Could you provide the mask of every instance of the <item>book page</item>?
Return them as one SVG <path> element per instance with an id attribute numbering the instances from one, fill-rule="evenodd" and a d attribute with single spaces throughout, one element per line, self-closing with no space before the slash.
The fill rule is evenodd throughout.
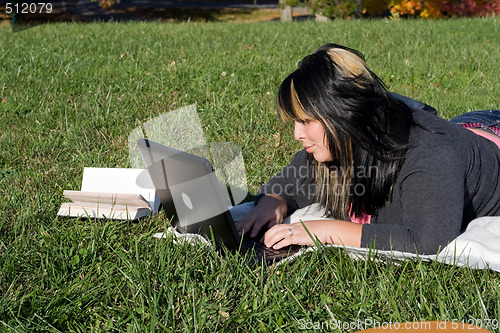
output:
<path id="1" fill-rule="evenodd" d="M 158 211 L 160 202 L 150 177 L 146 169 L 120 168 L 102 168 L 84 167 L 81 191 L 86 192 L 117 193 L 133 193 L 142 195 L 148 201 L 154 212 Z"/>
<path id="2" fill-rule="evenodd" d="M 57 215 L 61 216 L 65 216 L 89 218 L 103 218 L 118 219 L 122 220 L 127 219 L 135 220 L 145 216 L 150 215 L 151 212 L 149 208 L 114 207 L 100 207 L 96 205 L 81 205 L 73 203 L 63 203 L 58 211 Z"/>
<path id="3" fill-rule="evenodd" d="M 74 191 L 66 190 L 62 193 L 64 197 L 69 199 L 74 202 L 72 203 L 84 205 L 88 204 L 92 204 L 96 206 L 123 207 L 149 208 L 149 204 L 140 194 L 118 193 L 90 192 Z"/>

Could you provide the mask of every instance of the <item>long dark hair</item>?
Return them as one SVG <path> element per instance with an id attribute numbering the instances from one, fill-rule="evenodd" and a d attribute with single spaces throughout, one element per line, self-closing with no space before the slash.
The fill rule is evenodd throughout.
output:
<path id="1" fill-rule="evenodd" d="M 319 201 L 332 214 L 337 218 L 348 219 L 348 212 L 358 215 L 365 213 L 371 214 L 389 201 L 392 193 L 392 187 L 401 168 L 408 146 L 410 128 L 414 123 L 411 111 L 405 104 L 389 94 L 384 83 L 366 65 L 364 56 L 359 52 L 350 48 L 334 44 L 326 44 L 300 62 L 297 69 L 282 82 L 277 97 L 277 113 L 285 120 L 305 121 L 318 119 L 324 126 L 327 144 L 333 161 L 321 163 L 313 160 Z"/>

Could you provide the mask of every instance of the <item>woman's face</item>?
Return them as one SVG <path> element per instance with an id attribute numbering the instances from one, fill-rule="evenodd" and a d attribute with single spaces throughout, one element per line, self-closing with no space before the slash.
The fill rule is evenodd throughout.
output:
<path id="1" fill-rule="evenodd" d="M 295 121 L 295 125 L 294 132 L 296 140 L 299 140 L 308 153 L 312 153 L 315 159 L 320 162 L 332 161 L 332 157 L 327 145 L 325 133 L 322 123 L 317 120 L 313 120 L 306 122 L 299 122 Z"/>

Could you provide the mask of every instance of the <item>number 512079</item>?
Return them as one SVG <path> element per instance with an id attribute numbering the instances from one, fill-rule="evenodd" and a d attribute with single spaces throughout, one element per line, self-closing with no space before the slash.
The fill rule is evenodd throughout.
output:
<path id="1" fill-rule="evenodd" d="M 51 3 L 6 3 L 6 14 L 29 14 L 44 13 L 48 13 L 48 14 L 52 13 L 53 8 Z"/>

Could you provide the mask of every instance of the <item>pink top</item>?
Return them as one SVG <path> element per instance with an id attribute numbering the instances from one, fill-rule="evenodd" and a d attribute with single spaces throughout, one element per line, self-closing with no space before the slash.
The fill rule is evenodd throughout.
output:
<path id="1" fill-rule="evenodd" d="M 489 140 L 493 142 L 500 148 L 500 137 L 477 128 L 471 128 L 467 127 L 467 129 L 472 131 L 476 134 Z"/>
<path id="2" fill-rule="evenodd" d="M 350 218 L 351 222 L 353 222 L 361 224 L 368 224 L 370 223 L 371 215 L 364 213 L 359 216 L 355 215 L 356 214 L 351 213 L 351 208 L 348 214 Z"/>
<path id="3" fill-rule="evenodd" d="M 359 223 L 360 224 L 368 224 L 370 223 L 371 215 L 365 214 L 363 214 L 360 216 L 359 217 L 353 214 L 351 215 L 350 216 L 351 222 Z"/>

